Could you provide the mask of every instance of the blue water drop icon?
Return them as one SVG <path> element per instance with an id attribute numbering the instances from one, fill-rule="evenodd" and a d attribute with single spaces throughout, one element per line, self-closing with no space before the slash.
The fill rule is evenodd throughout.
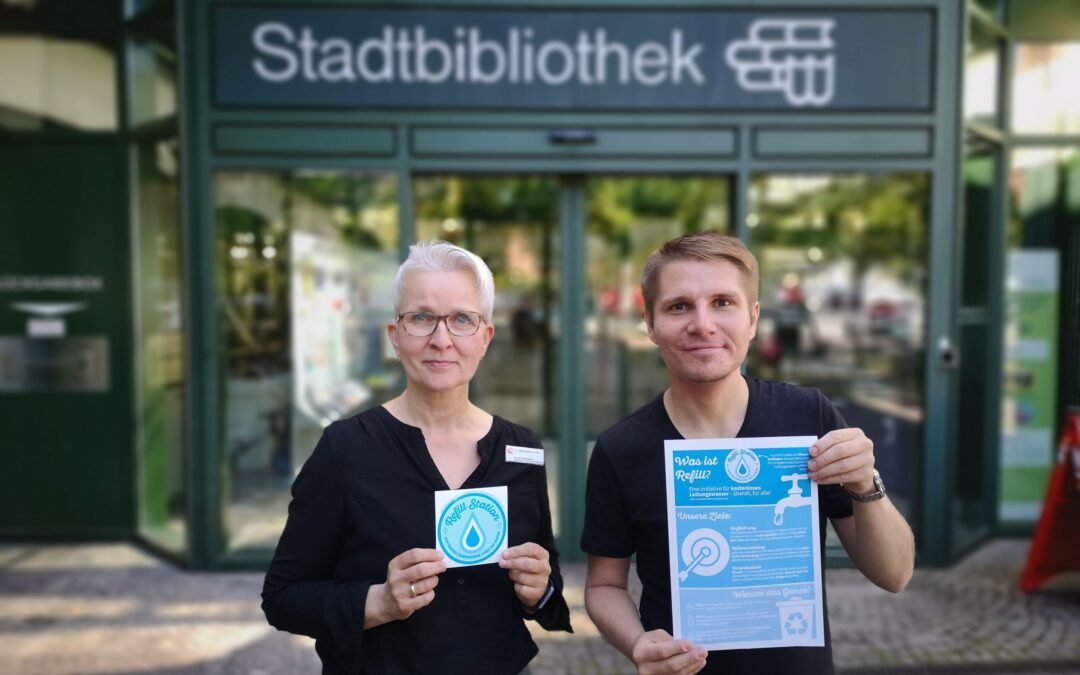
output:
<path id="1" fill-rule="evenodd" d="M 748 476 L 750 473 L 750 469 L 744 459 L 740 459 L 736 467 L 735 472 L 740 478 Z"/>
<path id="2" fill-rule="evenodd" d="M 482 547 L 485 541 L 482 530 L 477 523 L 475 517 L 472 517 L 466 527 L 462 539 L 461 544 L 464 549 L 468 551 L 475 551 Z"/>

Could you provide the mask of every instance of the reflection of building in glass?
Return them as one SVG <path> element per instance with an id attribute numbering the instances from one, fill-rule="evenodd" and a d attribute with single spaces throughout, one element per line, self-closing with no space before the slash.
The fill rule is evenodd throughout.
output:
<path id="1" fill-rule="evenodd" d="M 229 371 L 225 405 L 232 501 L 229 511 L 230 539 L 234 547 L 273 544 L 283 523 L 289 485 L 328 423 L 387 399 L 399 387 L 397 367 L 386 359 L 385 327 L 393 318 L 391 287 L 397 264 L 396 188 L 393 179 L 340 172 L 256 173 L 223 172 L 217 175 L 218 248 L 224 294 L 221 299 Z"/>

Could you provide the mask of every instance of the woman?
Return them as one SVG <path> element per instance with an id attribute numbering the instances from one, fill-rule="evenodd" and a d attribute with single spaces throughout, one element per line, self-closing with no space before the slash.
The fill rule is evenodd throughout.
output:
<path id="1" fill-rule="evenodd" d="M 416 244 L 395 278 L 394 301 L 397 320 L 386 329 L 408 379 L 404 393 L 385 404 L 329 426 L 293 485 L 289 517 L 264 583 L 263 609 L 270 623 L 278 629 L 314 637 L 324 673 L 520 673 L 537 651 L 522 618 L 536 619 L 546 630 L 571 630 L 552 532 L 544 467 L 506 461 L 506 446 L 541 447 L 534 432 L 487 413 L 468 401 L 469 384 L 495 333 L 491 322 L 494 294 L 493 276 L 480 257 L 448 243 Z M 439 490 L 502 486 L 508 489 L 509 546 L 497 564 L 447 569 L 446 560 L 434 547 L 434 493 Z"/>

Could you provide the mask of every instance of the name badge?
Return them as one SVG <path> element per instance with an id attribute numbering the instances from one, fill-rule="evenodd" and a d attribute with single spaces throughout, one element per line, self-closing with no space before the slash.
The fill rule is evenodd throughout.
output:
<path id="1" fill-rule="evenodd" d="M 544 466 L 544 450 L 541 448 L 532 448 L 506 445 L 506 461 L 509 462 L 531 464 L 540 466 Z"/>

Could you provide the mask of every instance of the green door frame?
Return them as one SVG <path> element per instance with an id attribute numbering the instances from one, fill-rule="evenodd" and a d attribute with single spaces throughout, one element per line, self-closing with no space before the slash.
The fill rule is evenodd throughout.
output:
<path id="1" fill-rule="evenodd" d="M 957 332 L 983 325 L 986 332 L 981 346 L 985 351 L 985 366 L 997 366 L 986 370 L 988 386 L 978 391 L 964 390 L 962 378 L 958 376 L 956 400 L 958 409 L 964 397 L 972 397 L 983 413 L 980 418 L 966 424 L 979 426 L 978 436 L 988 444 L 983 457 L 997 459 L 1000 455 L 1000 416 L 1002 388 L 1004 293 L 1005 263 L 1005 223 L 1008 206 L 1007 184 L 1009 168 L 1007 129 L 1011 113 L 1012 44 L 1010 35 L 1000 20 L 1004 6 L 997 12 L 990 12 L 970 0 L 962 20 L 963 44 L 970 45 L 972 29 L 976 26 L 1001 41 L 997 102 L 997 123 L 989 125 L 982 122 L 966 123 L 959 142 L 962 159 L 970 141 L 990 147 L 995 157 L 992 181 L 992 198 L 985 230 L 987 241 L 980 254 L 985 254 L 985 278 L 991 283 L 982 306 L 966 307 L 963 296 L 966 253 L 958 240 L 953 271 L 955 292 Z M 956 527 L 949 528 L 947 550 L 943 554 L 947 560 L 958 559 L 995 531 L 998 493 L 999 462 L 986 460 L 977 469 L 979 483 L 984 491 L 981 508 L 993 517 L 967 533 Z M 950 485 L 954 485 L 957 472 L 961 470 L 958 453 L 950 458 Z M 963 201 L 965 188 L 962 182 L 957 185 L 957 201 Z M 958 443 L 964 431 L 959 422 L 954 432 Z M 967 75 L 961 62 L 958 77 L 962 84 Z M 967 355 L 961 353 L 961 369 Z M 963 171 L 963 158 L 958 170 Z"/>
<path id="2" fill-rule="evenodd" d="M 963 60 L 964 5 L 951 0 L 790 0 L 768 4 L 773 8 L 928 8 L 936 15 L 934 105 L 931 112 L 903 114 L 735 113 L 549 113 L 524 112 L 216 110 L 211 104 L 210 3 L 181 3 L 184 162 L 183 177 L 188 294 L 191 320 L 187 346 L 191 524 L 191 564 L 197 568 L 260 568 L 266 564 L 268 550 L 227 555 L 221 513 L 223 478 L 221 467 L 222 394 L 214 270 L 212 179 L 215 171 L 304 168 L 391 171 L 399 177 L 401 254 L 412 239 L 412 173 L 546 173 L 566 176 L 559 218 L 566 264 L 561 272 L 564 291 L 560 376 L 562 388 L 560 446 L 561 547 L 566 559 L 580 558 L 576 540 L 583 514 L 585 435 L 582 416 L 584 351 L 580 333 L 585 310 L 584 249 L 584 174 L 724 174 L 732 176 L 735 234 L 746 238 L 747 194 L 754 173 L 914 171 L 930 174 L 926 344 L 923 441 L 924 455 L 916 471 L 921 489 L 914 508 L 921 563 L 942 564 L 949 561 L 948 519 L 936 516 L 948 508 L 952 474 L 948 452 L 956 431 L 957 377 L 938 366 L 932 351 L 942 335 L 957 343 L 955 268 L 962 103 L 956 97 Z M 578 148 L 551 148 L 546 142 L 546 130 L 559 127 L 595 129 L 598 135 L 615 128 L 640 132 L 619 154 L 602 154 Z M 529 132 L 529 151 L 511 155 L 479 154 L 454 132 L 467 127 Z M 657 136 L 672 133 L 710 133 L 729 143 L 726 150 L 666 154 Z M 874 152 L 854 143 L 825 157 L 819 149 L 823 136 L 852 128 L 873 129 L 873 138 L 889 148 Z M 331 126 L 347 127 L 372 141 L 347 155 L 310 151 Z M 793 132 L 784 158 L 756 155 L 755 140 L 767 128 Z M 438 141 L 439 153 L 415 153 L 417 128 L 446 128 Z M 655 8 L 655 2 L 594 0 L 597 8 Z M 515 7 L 579 6 L 569 0 L 518 0 Z M 731 8 L 727 3 L 688 0 L 686 6 Z M 506 8 L 495 0 L 475 0 L 469 7 Z M 446 8 L 455 3 L 434 1 L 420 4 Z M 762 10 L 765 5 L 747 0 L 747 9 Z M 262 5 L 289 4 L 286 0 L 262 0 Z M 544 130 L 544 141 L 536 144 L 537 129 Z M 338 3 L 362 6 L 371 2 Z"/>
<path id="3" fill-rule="evenodd" d="M 558 392 L 562 393 L 559 402 L 559 534 L 557 544 L 563 560 L 580 560 L 577 539 L 584 521 L 585 465 L 586 430 L 582 404 L 585 399 L 585 346 L 584 321 L 588 291 L 585 272 L 586 252 L 585 222 L 586 216 L 586 191 L 584 178 L 578 175 L 563 179 L 560 201 L 560 237 L 561 267 L 560 338 L 558 346 L 559 378 Z"/>

